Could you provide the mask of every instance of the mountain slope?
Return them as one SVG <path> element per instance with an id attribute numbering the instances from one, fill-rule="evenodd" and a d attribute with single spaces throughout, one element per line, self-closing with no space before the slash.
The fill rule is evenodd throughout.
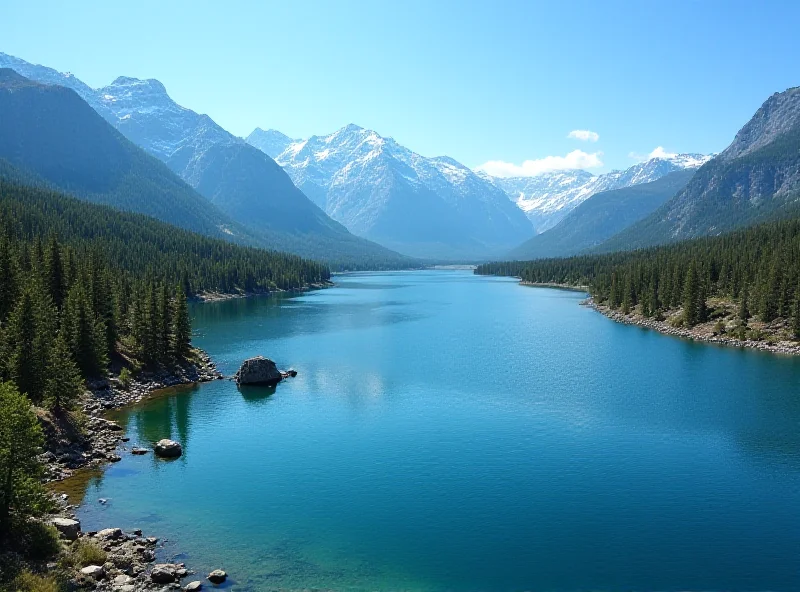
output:
<path id="1" fill-rule="evenodd" d="M 709 160 L 710 156 L 695 154 L 676 154 L 651 158 L 621 171 L 614 171 L 601 175 L 594 175 L 584 170 L 557 171 L 546 173 L 532 177 L 497 178 L 484 175 L 507 193 L 512 200 L 525 212 L 538 233 L 542 233 L 558 224 L 571 210 L 596 193 L 652 182 L 672 172 L 687 169 L 696 169 Z"/>
<path id="2" fill-rule="evenodd" d="M 7 66 L 42 83 L 66 85 L 74 90 L 113 126 L 129 139 L 163 162 L 182 179 L 225 214 L 220 219 L 234 218 L 263 244 L 311 258 L 321 258 L 338 268 L 359 269 L 377 267 L 406 267 L 417 264 L 410 259 L 381 246 L 352 235 L 341 225 L 332 220 L 295 187 L 288 175 L 267 155 L 224 130 L 210 118 L 180 106 L 169 97 L 163 85 L 159 81 L 120 77 L 106 87 L 94 90 L 74 77 L 0 53 L 0 67 Z"/>
<path id="3" fill-rule="evenodd" d="M 629 187 L 596 193 L 581 203 L 561 220 L 556 226 L 536 236 L 512 251 L 509 255 L 510 259 L 521 260 L 555 257 L 563 257 L 574 255 L 601 243 L 620 231 L 650 214 L 684 187 L 696 172 L 691 169 L 672 172 L 652 182 L 639 184 Z"/>
<path id="4" fill-rule="evenodd" d="M 0 69 L 0 158 L 52 185 L 90 201 L 107 204 L 120 209 L 142 213 L 187 229 L 218 237 L 234 238 L 243 243 L 256 240 L 176 176 L 161 162 L 145 153 L 125 138 L 105 121 L 71 89 L 34 82 L 9 69 Z"/>
<path id="5" fill-rule="evenodd" d="M 738 133 L 730 146 L 700 169 L 684 189 L 647 218 L 616 235 L 598 247 L 601 252 L 636 248 L 707 235 L 717 235 L 729 230 L 761 221 L 794 215 L 800 210 L 800 88 L 792 88 L 769 98 Z"/>
<path id="6" fill-rule="evenodd" d="M 306 140 L 291 142 L 275 159 L 288 172 L 298 187 L 333 218 L 343 224 L 352 232 L 404 252 L 423 257 L 454 258 L 484 257 L 501 252 L 532 235 L 532 228 L 522 213 L 511 204 L 503 192 L 456 161 L 446 157 L 426 158 L 373 131 L 351 124 L 327 136 L 314 136 Z M 277 132 L 256 130 L 247 140 L 266 150 L 276 151 L 287 138 Z"/>
<path id="7" fill-rule="evenodd" d="M 288 146 L 301 140 L 290 138 L 284 134 L 276 130 L 271 129 L 266 131 L 260 128 L 256 128 L 246 139 L 247 143 L 252 145 L 274 159 L 278 157 Z"/>

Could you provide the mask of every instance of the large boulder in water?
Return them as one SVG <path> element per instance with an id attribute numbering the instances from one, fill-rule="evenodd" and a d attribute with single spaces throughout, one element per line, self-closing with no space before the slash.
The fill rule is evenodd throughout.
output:
<path id="1" fill-rule="evenodd" d="M 175 458 L 181 456 L 182 450 L 180 443 L 167 439 L 163 439 L 155 444 L 155 454 L 164 458 Z"/>
<path id="2" fill-rule="evenodd" d="M 244 361 L 241 367 L 234 377 L 239 385 L 274 385 L 281 381 L 283 377 L 281 373 L 274 362 L 270 359 L 259 356 Z"/>

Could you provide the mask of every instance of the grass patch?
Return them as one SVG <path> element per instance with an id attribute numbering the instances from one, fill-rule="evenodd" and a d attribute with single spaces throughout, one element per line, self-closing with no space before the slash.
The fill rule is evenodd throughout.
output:
<path id="1" fill-rule="evenodd" d="M 82 568 L 91 565 L 103 565 L 107 559 L 107 553 L 94 542 L 86 540 L 78 540 L 73 543 L 63 557 L 62 562 L 64 567 Z"/>

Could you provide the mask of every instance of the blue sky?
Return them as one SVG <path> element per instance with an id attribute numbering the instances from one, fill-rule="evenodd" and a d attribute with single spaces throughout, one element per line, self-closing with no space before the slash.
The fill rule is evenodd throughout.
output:
<path id="1" fill-rule="evenodd" d="M 294 137 L 328 133 L 351 122 L 371 128 L 426 156 L 446 154 L 472 167 L 496 160 L 495 170 L 533 172 L 549 167 L 590 166 L 593 173 L 627 166 L 660 146 L 667 152 L 714 152 L 723 149 L 769 94 L 800 84 L 800 2 L 677 1 L 669 2 L 516 2 L 382 1 L 257 2 L 165 1 L 108 2 L 3 0 L 0 10 L 0 51 L 74 74 L 92 86 L 103 86 L 120 75 L 160 79 L 178 103 L 209 115 L 230 132 L 245 136 L 255 127 L 276 128 Z M 574 129 L 597 133 L 597 141 L 567 137 Z"/>

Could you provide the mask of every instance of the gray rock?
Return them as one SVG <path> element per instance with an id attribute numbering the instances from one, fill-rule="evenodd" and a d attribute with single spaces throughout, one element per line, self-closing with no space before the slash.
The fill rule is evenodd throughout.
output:
<path id="1" fill-rule="evenodd" d="M 114 578 L 113 583 L 116 586 L 123 586 L 131 583 L 134 579 L 129 576 L 124 574 L 120 574 Z"/>
<path id="2" fill-rule="evenodd" d="M 73 541 L 78 538 L 80 531 L 80 524 L 79 520 L 58 517 L 51 519 L 51 523 L 66 539 Z"/>
<path id="3" fill-rule="evenodd" d="M 173 582 L 177 579 L 176 572 L 176 567 L 172 564 L 158 564 L 153 567 L 150 576 L 152 582 L 160 584 L 167 584 Z"/>
<path id="4" fill-rule="evenodd" d="M 241 385 L 274 385 L 281 381 L 283 377 L 274 362 L 270 359 L 259 356 L 245 360 L 235 376 L 236 382 Z"/>
<path id="5" fill-rule="evenodd" d="M 226 572 L 220 569 L 217 569 L 208 574 L 207 579 L 211 582 L 215 584 L 220 584 L 224 582 L 227 578 Z"/>
<path id="6" fill-rule="evenodd" d="M 137 455 L 143 455 L 148 453 L 149 451 L 148 450 L 144 448 L 134 447 L 131 451 L 132 454 Z"/>
<path id="7" fill-rule="evenodd" d="M 175 458 L 181 456 L 182 452 L 182 448 L 179 443 L 168 439 L 163 439 L 156 443 L 154 450 L 156 455 L 166 458 Z"/>
<path id="8" fill-rule="evenodd" d="M 95 535 L 96 538 L 103 539 L 117 539 L 121 538 L 123 534 L 121 528 L 108 528 L 97 532 Z"/>
<path id="9" fill-rule="evenodd" d="M 96 579 L 102 579 L 105 572 L 103 566 L 94 565 L 90 565 L 81 569 L 80 572 L 82 575 Z"/>
<path id="10" fill-rule="evenodd" d="M 195 581 L 188 583 L 184 589 L 187 592 L 195 592 L 202 589 L 202 582 L 198 580 L 199 581 Z"/>

